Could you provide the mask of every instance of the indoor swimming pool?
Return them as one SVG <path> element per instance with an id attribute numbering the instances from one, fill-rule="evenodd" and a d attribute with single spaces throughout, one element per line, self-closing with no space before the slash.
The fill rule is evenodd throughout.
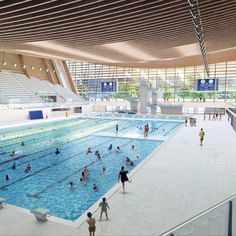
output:
<path id="1" fill-rule="evenodd" d="M 117 182 L 119 170 L 123 165 L 129 172 L 133 169 L 157 148 L 175 131 L 182 126 L 183 122 L 163 121 L 131 120 L 121 120 L 107 119 L 91 119 L 79 118 L 21 127 L 4 129 L 0 129 L 0 176 L 1 180 L 0 187 L 0 197 L 6 198 L 8 203 L 31 210 L 39 207 L 49 209 L 51 215 L 70 220 L 76 220 L 90 207 L 99 199 L 105 195 Z M 86 166 L 88 169 L 89 173 L 86 183 L 80 183 L 81 173 Z M 146 139 L 143 134 L 143 128 L 147 123 L 150 128 L 149 134 Z M 135 165 L 133 167 L 125 162 L 127 155 Z M 68 186 L 70 182 L 74 182 L 75 188 L 69 188 Z M 101 157 L 100 161 L 95 154 L 98 149 Z M 25 167 L 30 164 L 31 169 L 25 173 Z M 92 154 L 86 154 L 88 148 L 91 148 Z M 119 125 L 119 132 L 115 131 L 115 125 Z M 94 182 L 97 186 L 97 192 L 93 188 Z M 116 146 L 120 146 L 120 152 L 116 151 Z M 55 154 L 56 148 L 61 152 L 57 155 Z M 112 144 L 112 150 L 108 150 L 109 145 Z M 134 151 L 130 148 L 134 145 Z M 5 179 L 7 174 L 9 180 Z M 16 168 L 13 168 L 14 162 Z M 14 150 L 15 154 L 11 154 Z"/>

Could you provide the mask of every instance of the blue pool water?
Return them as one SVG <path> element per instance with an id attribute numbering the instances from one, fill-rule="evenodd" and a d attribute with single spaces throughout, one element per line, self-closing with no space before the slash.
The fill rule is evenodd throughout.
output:
<path id="1" fill-rule="evenodd" d="M 183 124 L 179 122 L 135 121 L 125 120 L 117 121 L 103 119 L 74 119 L 31 126 L 17 127 L 19 128 L 0 130 L 0 176 L 0 197 L 6 198 L 8 203 L 30 209 L 41 207 L 49 209 L 52 215 L 66 219 L 75 220 L 117 183 L 118 174 L 121 166 L 125 165 L 126 169 L 130 172 L 134 167 L 125 164 L 125 157 L 129 156 L 136 166 L 141 162 L 155 149 L 163 142 L 154 137 L 168 137 Z M 86 185 L 81 185 L 79 181 L 82 170 L 86 165 L 89 170 L 89 177 Z M 142 127 L 149 122 L 150 130 L 149 137 L 154 140 L 138 139 L 132 137 L 142 137 L 143 133 Z M 120 146 L 121 151 L 117 152 L 113 149 L 110 153 L 107 148 L 111 143 L 113 147 Z M 98 149 L 102 157 L 100 162 L 94 154 Z M 119 135 L 114 135 L 116 123 L 120 127 Z M 25 167 L 29 162 L 31 166 L 31 170 L 26 173 L 24 171 Z M 68 188 L 68 183 L 72 181 L 77 185 L 72 189 Z M 86 152 L 87 148 L 91 146 L 93 153 L 87 156 Z M 59 155 L 55 155 L 55 150 L 57 146 L 61 152 Z M 99 190 L 95 192 L 92 187 L 95 182 Z M 14 149 L 17 155 L 13 157 L 9 155 Z M 18 165 L 15 170 L 11 168 L 14 162 Z M 9 182 L 4 179 L 7 173 L 10 178 Z M 131 138 L 124 137 L 128 132 L 131 136 Z M 131 145 L 135 145 L 135 151 L 131 150 Z M 106 167 L 106 172 L 102 173 L 102 167 Z M 22 140 L 26 146 L 21 146 Z M 95 132 L 96 127 L 101 130 Z M 20 158 L 14 161 L 13 158 Z M 135 158 L 138 154 L 139 159 Z"/>
<path id="2" fill-rule="evenodd" d="M 118 113 L 107 113 L 99 112 L 95 112 L 88 115 L 90 116 L 99 117 L 103 117 L 120 118 L 131 118 L 140 119 L 158 119 L 171 120 L 184 121 L 185 119 L 185 117 L 183 116 L 173 116 L 155 115 L 146 115 L 136 114 Z"/>

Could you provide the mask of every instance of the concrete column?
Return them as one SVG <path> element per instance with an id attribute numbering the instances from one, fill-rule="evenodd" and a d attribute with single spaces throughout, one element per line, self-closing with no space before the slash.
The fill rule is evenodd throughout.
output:
<path id="1" fill-rule="evenodd" d="M 56 83 L 56 82 L 52 73 L 53 73 L 50 69 L 49 60 L 47 59 L 42 58 L 43 64 L 46 69 L 48 69 L 48 73 L 47 71 L 48 75 L 48 77 L 49 81 L 55 85 Z"/>
<path id="2" fill-rule="evenodd" d="M 157 104 L 150 104 L 149 106 L 151 109 L 151 113 L 152 115 L 156 115 L 157 114 L 156 109 L 157 111 Z"/>
<path id="3" fill-rule="evenodd" d="M 152 90 L 152 104 L 154 105 L 155 104 L 156 106 L 157 102 L 157 91 Z"/>
<path id="4" fill-rule="evenodd" d="M 67 79 L 70 85 L 72 91 L 76 94 L 77 94 L 77 90 L 76 89 L 73 81 L 69 70 L 67 65 L 65 61 L 62 61 L 63 66 L 66 73 Z"/>
<path id="5" fill-rule="evenodd" d="M 29 78 L 30 77 L 28 72 L 28 68 L 27 67 L 23 67 L 23 65 L 26 65 L 25 61 L 23 56 L 19 54 L 18 57 L 19 55 L 20 63 L 21 63 L 24 74 Z"/>
<path id="6" fill-rule="evenodd" d="M 55 69 L 57 76 L 60 82 L 60 85 L 64 87 L 65 88 L 66 88 L 70 89 L 70 85 L 66 75 L 66 72 L 65 71 L 62 63 L 61 60 L 57 59 L 53 59 L 52 61 L 54 69 Z"/>
<path id="7" fill-rule="evenodd" d="M 140 105 L 139 110 L 141 114 L 146 114 L 147 112 L 147 103 L 148 95 L 149 87 L 147 83 L 145 82 L 140 82 L 140 86 L 139 91 L 140 95 L 139 100 L 140 98 Z"/>
<path id="8" fill-rule="evenodd" d="M 136 112 L 137 114 L 138 110 L 138 104 L 139 104 L 138 100 L 132 99 L 128 99 L 128 100 L 130 103 L 131 111 Z"/>

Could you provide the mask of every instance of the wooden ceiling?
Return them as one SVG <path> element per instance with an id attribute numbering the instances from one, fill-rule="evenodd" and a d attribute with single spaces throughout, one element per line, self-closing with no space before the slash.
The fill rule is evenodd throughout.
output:
<path id="1" fill-rule="evenodd" d="M 202 64 L 202 60 L 194 29 L 191 15 L 189 11 L 189 5 L 187 0 L 39 0 L 2 0 L 0 4 L 0 40 L 2 51 L 12 52 L 50 58 L 58 58 L 123 66 L 146 67 L 167 67 L 197 64 Z M 236 0 L 203 0 L 199 1 L 201 17 L 204 31 L 209 63 L 236 59 Z"/>

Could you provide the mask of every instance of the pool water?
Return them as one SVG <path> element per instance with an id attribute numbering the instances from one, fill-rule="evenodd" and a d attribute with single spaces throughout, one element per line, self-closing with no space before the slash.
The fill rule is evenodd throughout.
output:
<path id="1" fill-rule="evenodd" d="M 0 131 L 0 177 L 0 197 L 6 198 L 8 203 L 30 209 L 34 209 L 38 207 L 49 209 L 51 214 L 55 216 L 70 220 L 75 220 L 82 214 L 117 183 L 118 175 L 121 166 L 125 165 L 125 168 L 130 171 L 141 162 L 154 150 L 163 142 L 153 138 L 159 136 L 170 136 L 183 123 L 177 122 L 162 122 L 148 121 L 150 128 L 150 132 L 149 137 L 154 140 L 128 138 L 124 138 L 125 134 L 129 133 L 142 136 L 143 132 L 140 128 L 148 123 L 144 120 L 139 121 L 122 120 L 117 121 L 102 119 L 77 119 L 79 118 L 57 122 L 50 122 L 46 124 L 40 124 L 32 126 L 27 126 L 10 129 L 5 129 Z M 86 185 L 80 185 L 81 172 L 86 165 L 89 171 L 89 177 Z M 100 132 L 115 134 L 115 124 L 119 124 L 119 136 L 109 136 L 99 135 Z M 134 166 L 126 165 L 124 160 L 128 155 L 134 163 Z M 31 170 L 26 173 L 24 171 L 25 167 L 29 162 L 31 166 Z M 94 153 L 98 149 L 102 157 L 99 161 Z M 76 187 L 72 188 L 67 187 L 69 182 L 75 183 Z M 61 152 L 58 156 L 54 153 L 57 146 Z M 86 152 L 89 147 L 93 150 L 92 154 L 87 155 Z M 98 191 L 94 191 L 92 187 L 94 182 L 98 187 Z M 113 150 L 108 152 L 108 145 L 113 144 Z M 120 146 L 121 152 L 114 151 L 116 146 Z M 15 170 L 11 168 L 14 162 L 18 165 Z M 10 178 L 9 182 L 4 179 L 7 173 Z M 16 156 L 9 155 L 14 149 Z M 135 145 L 135 150 L 131 150 L 131 145 Z M 103 167 L 106 167 L 106 172 L 102 172 Z M 26 145 L 21 146 L 22 140 Z M 137 160 L 136 156 L 140 156 Z"/>

